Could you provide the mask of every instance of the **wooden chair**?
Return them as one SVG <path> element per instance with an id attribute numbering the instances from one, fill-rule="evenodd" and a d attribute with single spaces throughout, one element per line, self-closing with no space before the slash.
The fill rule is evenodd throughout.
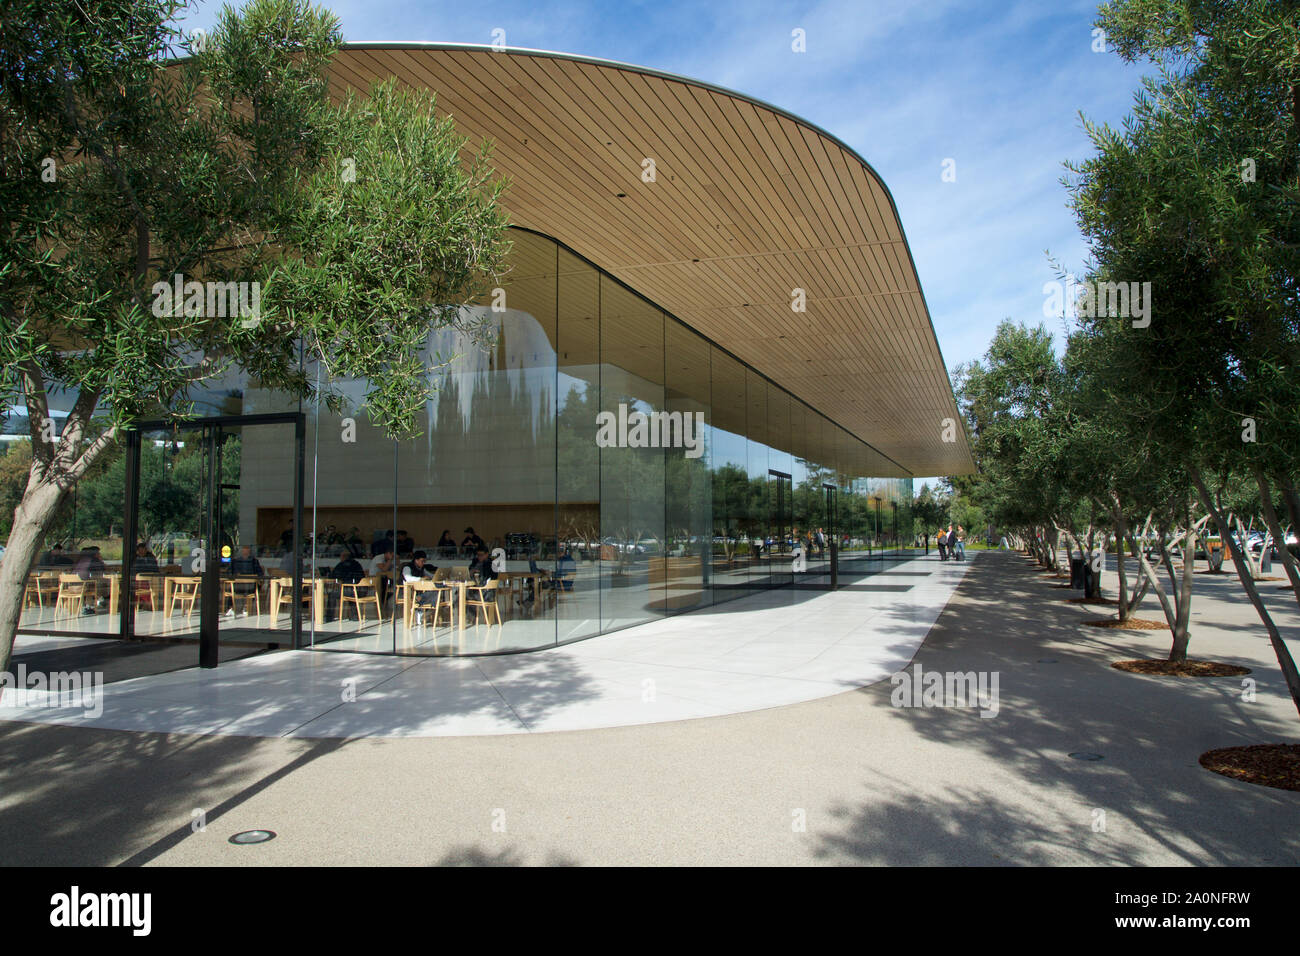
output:
<path id="1" fill-rule="evenodd" d="M 495 616 L 497 625 L 502 625 L 502 618 L 499 606 L 497 602 L 498 590 L 498 581 L 493 579 L 480 586 L 470 586 L 467 590 L 466 606 L 468 612 L 468 608 L 482 609 L 484 618 L 491 624 L 491 617 Z"/>
<path id="2" fill-rule="evenodd" d="M 237 603 L 242 601 L 245 614 L 247 614 L 250 602 L 254 605 L 257 615 L 260 616 L 260 581 L 250 577 L 246 579 L 235 578 L 222 581 L 223 598 L 229 600 L 232 612 Z M 252 585 L 252 591 L 242 593 L 238 590 L 240 586 L 246 587 Z M 222 604 L 224 610 L 225 599 Z"/>
<path id="3" fill-rule="evenodd" d="M 56 600 L 60 589 L 58 574 L 38 573 L 29 574 L 24 596 L 24 606 L 31 606 L 33 599 L 36 606 L 43 610 L 46 605 L 46 598 Z"/>
<path id="4" fill-rule="evenodd" d="M 291 608 L 293 604 L 292 573 L 280 569 L 269 569 L 268 576 L 280 580 L 280 587 L 275 606 L 269 608 L 273 628 L 281 609 L 287 606 Z M 301 603 L 307 607 L 310 615 L 313 593 L 310 580 L 304 579 L 301 596 Z"/>
<path id="5" fill-rule="evenodd" d="M 359 622 L 364 622 L 365 618 L 361 607 L 366 604 L 373 604 L 376 608 L 378 622 L 382 624 L 384 619 L 383 609 L 379 596 L 379 582 L 375 576 L 366 577 L 355 583 L 341 582 L 341 588 L 339 614 L 341 619 L 343 610 L 349 603 L 353 606 Z M 370 593 L 361 593 L 366 590 Z"/>
<path id="6" fill-rule="evenodd" d="M 440 613 L 445 609 L 448 616 L 448 625 L 455 624 L 457 590 L 453 586 L 425 587 L 409 592 L 405 585 L 400 585 L 397 589 L 397 601 L 395 605 L 395 614 L 398 608 L 404 608 L 408 593 L 412 594 L 413 615 L 432 612 L 432 623 L 436 628 Z M 420 595 L 431 593 L 435 596 L 432 604 L 420 604 Z"/>
<path id="7" fill-rule="evenodd" d="M 135 576 L 135 590 L 134 599 L 137 605 L 143 604 L 147 600 L 150 610 L 161 610 L 163 584 L 163 575 L 159 573 L 142 573 Z"/>
<path id="8" fill-rule="evenodd" d="M 56 602 L 56 610 L 66 609 L 69 613 L 75 616 L 81 613 L 87 596 L 87 582 L 82 580 L 77 574 L 60 574 L 58 577 L 59 585 Z"/>
<path id="9" fill-rule="evenodd" d="M 186 619 L 188 620 L 193 612 L 195 603 L 200 599 L 201 578 L 196 577 L 183 577 L 176 580 L 172 594 L 171 609 L 174 613 L 177 603 L 186 603 Z"/>
<path id="10" fill-rule="evenodd" d="M 542 585 L 550 595 L 553 605 L 557 606 L 571 598 L 576 585 L 575 580 L 576 572 L 570 571 L 565 573 L 549 572 L 543 580 Z"/>

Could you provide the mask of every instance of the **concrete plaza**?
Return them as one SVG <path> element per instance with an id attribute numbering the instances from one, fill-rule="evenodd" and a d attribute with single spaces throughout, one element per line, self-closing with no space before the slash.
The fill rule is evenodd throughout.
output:
<path id="1" fill-rule="evenodd" d="M 911 660 L 926 671 L 998 673 L 997 715 L 982 719 L 975 707 L 893 707 L 890 681 L 863 669 L 858 655 L 844 684 L 874 683 L 750 710 L 739 690 L 725 704 L 731 714 L 582 730 L 532 726 L 451 736 L 448 728 L 385 735 L 383 719 L 351 736 L 248 736 L 252 729 L 185 734 L 12 721 L 0 722 L 0 833 L 9 863 L 62 864 L 769 864 L 1294 864 L 1300 861 L 1300 840 L 1293 831 L 1300 795 L 1241 784 L 1201 769 L 1196 757 L 1213 747 L 1296 739 L 1297 718 L 1260 625 L 1233 576 L 1197 578 L 1191 654 L 1252 667 L 1255 700 L 1244 699 L 1241 679 L 1178 681 L 1117 672 L 1111 661 L 1167 653 L 1168 633 L 1103 631 L 1081 625 L 1100 608 L 1072 605 L 1017 554 L 981 554 L 961 577 L 929 557 L 908 565 L 951 578 L 955 589 Z M 790 643 L 852 617 L 898 595 L 848 590 L 831 596 L 787 591 L 763 613 L 778 616 Z M 1270 583 L 1266 595 L 1297 654 L 1300 623 L 1293 598 Z M 226 837 L 252 827 L 275 830 L 278 838 L 259 846 L 233 846 Z M 707 612 L 657 624 L 671 642 L 673 623 L 705 621 Z M 910 652 L 876 662 L 884 670 L 905 665 Z M 595 648 L 617 633 L 565 649 Z M 1072 759 L 1080 751 L 1100 753 L 1098 762 Z M 1160 617 L 1148 597 L 1141 616 Z"/>

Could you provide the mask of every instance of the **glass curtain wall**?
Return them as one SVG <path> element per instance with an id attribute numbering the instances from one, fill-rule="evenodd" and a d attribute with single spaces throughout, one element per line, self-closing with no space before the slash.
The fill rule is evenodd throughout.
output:
<path id="1" fill-rule="evenodd" d="M 263 569 L 261 594 L 250 601 L 246 585 L 233 587 L 231 632 L 286 619 L 286 587 L 273 599 L 268 585 L 288 572 L 296 547 L 304 556 L 303 642 L 317 649 L 439 655 L 495 653 L 539 649 L 745 596 L 773 586 L 825 578 L 832 534 L 840 540 L 842 572 L 865 567 L 910 534 L 911 479 L 872 477 L 898 468 L 783 389 L 549 238 L 515 229 L 508 276 L 491 296 L 462 308 L 463 323 L 487 325 L 488 345 L 453 328 L 431 332 L 426 353 L 436 395 L 423 411 L 417 439 L 395 443 L 365 417 L 363 382 L 324 381 L 351 412 L 306 405 L 304 528 L 293 528 L 291 449 L 283 428 L 248 427 L 228 438 L 222 460 L 223 561 L 240 558 L 246 544 Z M 22 629 L 58 633 L 117 633 L 106 586 L 81 602 L 59 601 L 59 571 L 93 545 L 109 567 L 121 559 L 124 480 L 120 453 L 81 481 L 45 544 Z M 140 535 L 161 575 L 184 577 L 204 504 L 197 499 L 204 456 L 181 432 L 142 435 Z M 197 396 L 198 417 L 298 411 L 299 403 L 234 373 Z M 138 635 L 198 636 L 188 607 L 161 619 L 161 581 L 142 576 L 133 584 Z M 838 526 L 829 526 L 825 486 L 838 489 Z M 22 457 L 24 438 L 5 443 L 6 455 Z M 51 396 L 52 408 L 69 408 L 75 396 Z M 804 551 L 806 571 L 792 564 L 797 547 Z M 405 567 L 422 583 L 405 587 Z M 12 421 L 7 430 L 21 435 L 26 422 Z"/>

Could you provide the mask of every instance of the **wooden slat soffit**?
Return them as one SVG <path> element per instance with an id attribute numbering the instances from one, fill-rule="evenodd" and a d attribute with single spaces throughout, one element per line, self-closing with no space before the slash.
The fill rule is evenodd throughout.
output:
<path id="1" fill-rule="evenodd" d="M 622 64 L 551 53 L 449 44 L 365 44 L 350 44 L 335 58 L 331 80 L 336 95 L 395 75 L 403 84 L 431 88 L 471 145 L 490 138 L 496 168 L 513 182 L 505 200 L 514 224 L 554 237 L 717 343 L 897 463 L 898 474 L 939 475 L 972 472 L 972 457 L 960 427 L 945 441 L 945 420 L 958 420 L 954 397 L 909 249 L 891 196 L 874 170 L 836 138 L 774 107 L 706 84 Z M 795 288 L 804 290 L 806 312 L 791 309 Z M 654 181 L 645 181 L 646 160 L 654 160 Z"/>

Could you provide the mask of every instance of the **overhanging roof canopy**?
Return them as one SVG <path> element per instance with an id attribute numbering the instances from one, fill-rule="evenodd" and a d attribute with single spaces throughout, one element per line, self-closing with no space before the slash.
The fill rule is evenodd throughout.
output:
<path id="1" fill-rule="evenodd" d="M 641 68 L 571 55 L 455 44 L 348 43 L 333 61 L 331 81 L 335 94 L 393 76 L 406 84 L 434 89 L 440 112 L 450 113 L 472 149 L 484 138 L 494 141 L 493 165 L 512 182 L 504 201 L 514 224 L 552 236 L 719 344 L 891 459 L 898 475 L 944 475 L 974 470 L 963 431 L 955 425 L 955 441 L 944 442 L 944 419 L 959 420 L 945 367 L 893 199 L 876 173 L 856 153 L 827 133 L 775 107 L 706 84 Z M 791 309 L 795 289 L 806 295 L 806 312 Z M 646 159 L 654 160 L 654 182 L 643 181 Z"/>

